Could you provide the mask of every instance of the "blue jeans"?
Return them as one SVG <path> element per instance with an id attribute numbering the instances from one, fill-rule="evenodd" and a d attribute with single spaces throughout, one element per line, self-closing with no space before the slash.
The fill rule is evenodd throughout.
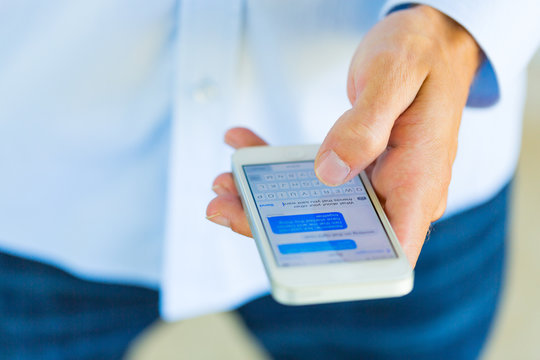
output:
<path id="1" fill-rule="evenodd" d="M 505 251 L 505 239 L 507 235 L 507 212 L 510 190 L 509 184 L 489 202 L 434 224 L 430 235 L 424 246 L 415 270 L 415 289 L 406 297 L 380 300 L 361 301 L 311 306 L 293 307 L 280 305 L 267 295 L 240 308 L 239 312 L 249 328 L 276 359 L 477 359 L 493 322 L 502 286 Z"/>
<path id="2" fill-rule="evenodd" d="M 158 318 L 158 292 L 139 287 L 84 281 L 53 267 L 32 261 L 0 253 L 0 359 L 38 359 L 42 360 L 55 359 L 121 359 L 130 341 L 142 330 Z"/>

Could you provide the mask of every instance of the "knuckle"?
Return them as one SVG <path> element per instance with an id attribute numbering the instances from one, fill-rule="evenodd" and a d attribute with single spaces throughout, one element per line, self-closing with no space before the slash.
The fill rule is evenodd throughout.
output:
<path id="1" fill-rule="evenodd" d="M 445 195 L 443 195 L 433 215 L 432 221 L 435 221 L 441 218 L 443 215 L 446 209 L 447 203 L 447 196 Z"/>
<path id="2" fill-rule="evenodd" d="M 231 230 L 236 233 L 240 233 L 239 228 L 237 222 L 233 221 L 232 223 L 231 221 L 230 228 Z"/>
<path id="3" fill-rule="evenodd" d="M 246 226 L 238 221 L 231 221 L 230 227 L 232 231 L 238 234 L 242 235 L 246 235 Z"/>
<path id="4" fill-rule="evenodd" d="M 387 143 L 386 139 L 377 132 L 373 127 L 369 125 L 364 122 L 356 122 L 349 125 L 347 130 L 353 137 L 353 141 L 359 144 L 361 149 L 368 157 L 373 158 L 377 157 L 386 147 Z"/>
<path id="5" fill-rule="evenodd" d="M 214 180 L 213 185 L 217 185 L 226 181 L 231 177 L 231 173 L 230 172 L 226 172 L 218 175 Z"/>

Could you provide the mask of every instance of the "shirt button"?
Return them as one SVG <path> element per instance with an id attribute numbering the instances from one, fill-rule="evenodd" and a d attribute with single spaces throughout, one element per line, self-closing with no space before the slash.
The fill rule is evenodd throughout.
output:
<path id="1" fill-rule="evenodd" d="M 211 102 L 215 100 L 219 95 L 219 89 L 215 81 L 208 79 L 203 79 L 195 86 L 192 93 L 193 99 L 197 102 L 202 104 Z"/>

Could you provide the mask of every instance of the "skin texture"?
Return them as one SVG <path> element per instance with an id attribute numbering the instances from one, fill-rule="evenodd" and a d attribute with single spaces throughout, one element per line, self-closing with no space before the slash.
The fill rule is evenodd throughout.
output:
<path id="1" fill-rule="evenodd" d="M 388 15 L 372 28 L 360 44 L 352 60 L 348 77 L 347 91 L 352 107 L 339 118 L 326 136 L 315 161 L 315 171 L 320 180 L 328 185 L 340 185 L 367 168 L 376 192 L 411 264 L 415 266 L 431 222 L 441 217 L 445 210 L 453 162 L 456 155 L 460 122 L 472 80 L 482 59 L 481 51 L 469 33 L 450 18 L 428 6 L 417 6 Z M 247 236 L 252 236 L 230 172 L 218 176 L 212 185 L 217 197 L 208 204 L 207 219 Z M 235 128 L 226 132 L 225 142 L 235 148 L 266 144 L 262 139 L 247 129 Z"/>

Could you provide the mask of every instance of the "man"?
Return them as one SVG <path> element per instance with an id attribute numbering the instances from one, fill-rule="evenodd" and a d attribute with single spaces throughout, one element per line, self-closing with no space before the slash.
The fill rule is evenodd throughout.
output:
<path id="1" fill-rule="evenodd" d="M 431 7 L 417 6 L 390 14 L 369 31 L 356 51 L 349 71 L 347 91 L 352 108 L 344 113 L 334 125 L 321 146 L 315 162 L 315 171 L 320 180 L 331 186 L 343 184 L 368 166 L 373 184 L 412 265 L 419 261 L 414 292 L 401 299 L 301 307 L 284 307 L 265 297 L 239 309 L 246 323 L 276 358 L 358 358 L 473 359 L 478 357 L 493 319 L 502 280 L 508 194 L 513 165 L 506 168 L 503 183 L 497 186 L 497 195 L 459 207 L 451 206 L 451 213 L 433 227 L 430 241 L 420 255 L 430 224 L 445 213 L 463 109 L 467 101 L 472 106 L 489 106 L 499 100 L 495 84 L 477 74 L 479 67 L 487 65 L 491 54 L 485 59 L 480 47 L 468 31 L 451 19 Z M 230 172 L 216 178 L 213 189 L 218 196 L 209 205 L 207 213 L 210 220 L 247 236 L 251 233 Z M 266 144 L 263 140 L 247 129 L 238 128 L 228 131 L 224 140 L 234 148 Z M 481 177 L 482 173 L 460 173 L 458 164 L 457 178 L 463 177 L 469 180 L 453 191 L 463 195 L 473 182 L 482 183 L 483 191 L 490 181 Z M 501 135 L 496 147 L 509 147 L 513 131 Z M 483 167 L 475 154 L 465 153 L 474 166 Z M 500 156 L 493 155 L 487 161 L 492 170 Z M 477 135 L 475 146 L 490 146 Z M 483 97 L 475 86 L 483 87 Z M 489 129 L 490 137 L 499 130 Z"/>
<path id="2" fill-rule="evenodd" d="M 519 147 L 519 118 L 523 81 L 521 76 L 538 40 L 517 41 L 538 33 L 533 8 L 500 2 L 490 5 L 491 16 L 479 16 L 487 10 L 478 5 L 470 9 L 443 1 L 429 3 L 443 12 L 424 7 L 404 8 L 401 2 L 294 3 L 267 1 L 202 2 L 198 1 L 111 2 L 105 0 L 71 4 L 50 3 L 43 7 L 19 1 L 1 5 L 0 109 L 2 182 L 0 211 L 1 281 L 1 348 L 8 358 L 118 358 L 134 335 L 157 317 L 157 291 L 162 291 L 161 316 L 173 320 L 236 306 L 267 291 L 267 283 L 252 242 L 246 239 L 233 242 L 222 230 L 205 224 L 204 210 L 211 197 L 207 184 L 217 169 L 228 169 L 228 158 L 219 145 L 223 132 L 234 124 L 248 125 L 275 142 L 319 141 L 348 103 L 340 87 L 353 49 L 379 16 L 384 19 L 360 46 L 356 57 L 349 96 L 356 106 L 338 121 L 324 144 L 318 164 L 320 177 L 332 185 L 346 179 L 376 158 L 389 140 L 392 149 L 374 166 L 373 179 L 395 227 L 414 263 L 430 221 L 443 213 L 449 166 L 454 156 L 459 116 L 478 65 L 478 91 L 474 86 L 467 102 L 491 107 L 469 113 L 462 125 L 447 211 L 450 215 L 490 200 L 511 178 Z M 408 333 L 408 319 L 391 315 L 384 300 L 369 324 L 351 322 L 346 306 L 330 311 L 335 325 L 315 328 L 320 333 L 336 332 L 327 338 L 327 349 L 340 356 L 392 356 L 391 344 L 400 344 L 404 351 L 438 328 L 438 340 L 421 342 L 435 347 L 441 337 L 469 327 L 425 327 L 418 337 L 392 337 L 391 327 Z M 247 322 L 273 352 L 286 339 L 294 341 L 283 349 L 297 357 L 319 350 L 321 335 L 298 337 L 300 328 L 283 328 L 280 323 L 254 317 L 259 307 L 257 301 L 242 309 Z M 395 135 L 396 125 L 408 119 L 432 142 L 433 159 L 424 146 L 407 148 L 427 166 L 402 169 L 411 181 L 393 196 L 395 162 L 409 137 Z M 358 141 L 345 130 L 360 120 L 369 123 L 373 141 Z M 501 266 L 503 234 L 494 241 L 487 236 L 485 241 L 496 245 L 495 265 L 486 267 L 498 282 Z M 491 292 L 482 321 L 474 322 L 476 315 L 463 318 L 480 326 L 484 334 L 493 312 L 497 291 Z M 371 329 L 371 349 L 341 336 L 342 331 L 356 335 L 362 328 Z M 261 142 L 242 130 L 230 133 L 228 141 L 239 147 Z M 380 121 L 364 114 L 363 97 L 373 90 L 378 100 L 371 109 Z M 377 93 L 382 69 L 390 73 L 389 93 Z M 461 305 L 464 299 L 448 296 L 452 285 L 446 276 L 441 293 Z M 438 272 L 422 272 L 418 266 L 416 288 L 434 283 L 419 279 Z M 501 29 L 491 26 L 502 13 L 513 26 Z M 413 204 L 404 215 L 398 200 L 410 194 Z M 482 334 L 470 347 L 460 347 L 474 355 L 483 340 Z M 432 116 L 416 118 L 411 110 L 425 112 L 443 120 L 434 125 Z M 443 322 L 449 306 L 434 305 L 442 315 L 431 318 Z M 294 321 L 311 314 L 308 308 L 296 309 Z M 414 178 L 429 179 L 424 195 Z M 358 150 L 371 152 L 367 158 L 351 156 Z M 484 60 L 469 33 L 474 37 L 489 60 Z M 404 50 L 409 56 L 395 58 L 392 50 Z M 476 273 L 477 258 L 465 276 Z M 501 219 L 487 216 L 487 226 Z M 421 301 L 414 315 L 427 308 Z M 469 232 L 462 244 L 471 244 Z M 414 348 L 429 354 L 424 346 Z"/>

